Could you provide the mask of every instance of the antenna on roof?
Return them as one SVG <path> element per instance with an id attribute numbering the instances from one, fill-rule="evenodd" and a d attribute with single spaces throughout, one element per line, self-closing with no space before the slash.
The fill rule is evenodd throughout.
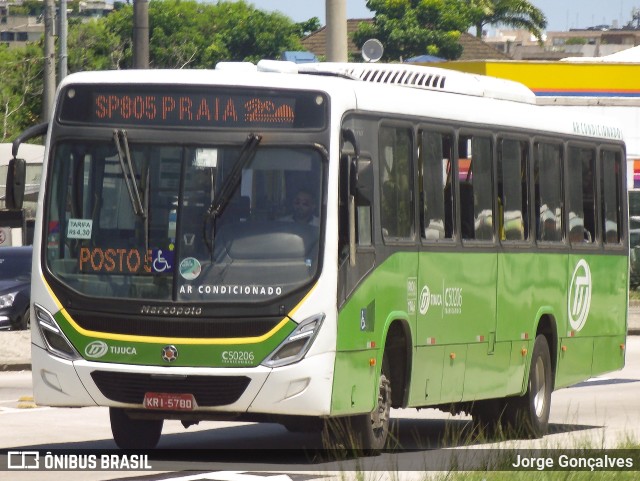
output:
<path id="1" fill-rule="evenodd" d="M 384 48 L 382 44 L 379 40 L 375 39 L 369 39 L 363 44 L 362 49 L 362 58 L 367 62 L 375 63 L 380 60 L 383 54 Z"/>

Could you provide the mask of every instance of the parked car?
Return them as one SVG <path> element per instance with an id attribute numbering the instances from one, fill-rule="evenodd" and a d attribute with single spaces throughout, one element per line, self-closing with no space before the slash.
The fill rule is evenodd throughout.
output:
<path id="1" fill-rule="evenodd" d="M 29 309 L 30 301 L 32 246 L 0 248 L 0 330 L 17 330 L 30 328 L 30 313 Z"/>

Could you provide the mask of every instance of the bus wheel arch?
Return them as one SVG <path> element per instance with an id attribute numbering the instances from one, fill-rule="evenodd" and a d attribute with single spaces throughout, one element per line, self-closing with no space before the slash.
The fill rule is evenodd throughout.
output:
<path id="1" fill-rule="evenodd" d="M 380 368 L 376 378 L 374 407 L 372 411 L 368 413 L 325 420 L 322 437 L 324 447 L 332 449 L 338 448 L 371 453 L 377 453 L 386 447 L 394 445 L 397 439 L 397 433 L 393 433 L 390 418 L 390 411 L 392 407 L 404 407 L 408 401 L 408 384 L 411 360 L 411 337 L 409 325 L 405 319 L 393 319 L 387 324 L 387 328 L 383 338 L 382 351 L 379 362 Z"/>
<path id="2" fill-rule="evenodd" d="M 397 408 L 408 406 L 410 373 L 412 361 L 412 349 L 409 347 L 412 345 L 411 330 L 406 320 L 402 319 L 396 319 L 390 323 L 385 337 L 385 341 L 383 357 L 388 363 L 389 378 L 392 388 L 391 396 L 392 398 L 392 407 Z"/>
<path id="3" fill-rule="evenodd" d="M 321 436 L 323 447 L 329 450 L 338 450 L 345 451 L 360 455 L 360 453 L 377 454 L 386 447 L 389 439 L 391 400 L 392 392 L 389 373 L 389 359 L 384 355 L 379 373 L 376 377 L 377 381 L 375 388 L 376 392 L 374 405 L 372 411 L 367 413 L 324 419 L 322 425 L 322 432 Z"/>
<path id="4" fill-rule="evenodd" d="M 405 407 L 408 402 L 412 345 L 411 332 L 408 322 L 401 318 L 391 319 L 383 337 L 384 342 L 381 359 L 380 369 L 375 388 L 376 394 L 376 400 L 373 411 L 367 414 L 352 416 L 350 420 L 352 430 L 355 434 L 354 447 L 370 453 L 376 453 L 387 447 L 393 446 L 397 441 L 397 433 L 392 432 L 392 426 L 390 420 L 390 408 Z"/>

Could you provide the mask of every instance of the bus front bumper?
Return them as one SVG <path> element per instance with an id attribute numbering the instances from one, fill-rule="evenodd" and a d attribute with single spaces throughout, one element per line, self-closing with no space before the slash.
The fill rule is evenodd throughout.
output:
<path id="1" fill-rule="evenodd" d="M 206 368 L 164 367 L 137 365 L 111 364 L 82 360 L 71 362 L 50 355 L 46 350 L 34 345 L 32 349 L 32 370 L 35 402 L 39 405 L 66 407 L 97 406 L 121 407 L 133 409 L 145 409 L 144 398 L 147 392 L 193 394 L 197 404 L 192 413 L 241 413 L 288 415 L 328 415 L 330 411 L 333 370 L 335 354 L 330 352 L 306 358 L 294 364 L 273 369 L 262 366 L 246 368 Z M 198 402 L 198 398 L 204 399 L 198 389 L 206 390 L 208 385 L 218 385 L 225 393 L 208 392 L 208 400 L 226 396 L 234 399 L 231 403 L 212 406 L 210 401 Z M 237 399 L 227 391 L 236 384 L 238 392 Z"/>

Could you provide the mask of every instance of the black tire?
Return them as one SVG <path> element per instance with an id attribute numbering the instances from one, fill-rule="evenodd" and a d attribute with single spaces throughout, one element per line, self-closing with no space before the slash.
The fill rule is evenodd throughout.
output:
<path id="1" fill-rule="evenodd" d="M 551 362 L 549 346 L 546 338 L 542 335 L 538 335 L 535 340 L 531 361 L 527 391 L 524 396 L 507 399 L 504 417 L 509 429 L 513 430 L 516 434 L 521 434 L 530 438 L 540 438 L 547 433 L 549 420 L 551 397 L 553 387 Z"/>
<path id="2" fill-rule="evenodd" d="M 476 402 L 472 408 L 472 428 L 475 435 L 482 439 L 493 439 L 500 435 L 502 427 L 501 423 L 504 407 L 501 399 L 490 399 Z"/>
<path id="3" fill-rule="evenodd" d="M 378 383 L 378 392 L 377 405 L 371 413 L 325 420 L 322 436 L 324 449 L 340 450 L 356 454 L 363 452 L 367 454 L 377 454 L 386 447 L 389 439 L 390 413 L 392 400 L 391 395 L 391 386 L 388 362 L 385 355 Z"/>
<path id="4" fill-rule="evenodd" d="M 30 328 L 30 310 L 28 306 L 27 308 L 21 319 L 19 326 L 19 329 L 24 330 L 26 330 Z"/>
<path id="5" fill-rule="evenodd" d="M 131 419 L 123 408 L 109 408 L 111 428 L 114 440 L 119 448 L 124 449 L 133 449 L 138 450 L 151 449 L 155 448 L 160 438 L 164 420 Z"/>

